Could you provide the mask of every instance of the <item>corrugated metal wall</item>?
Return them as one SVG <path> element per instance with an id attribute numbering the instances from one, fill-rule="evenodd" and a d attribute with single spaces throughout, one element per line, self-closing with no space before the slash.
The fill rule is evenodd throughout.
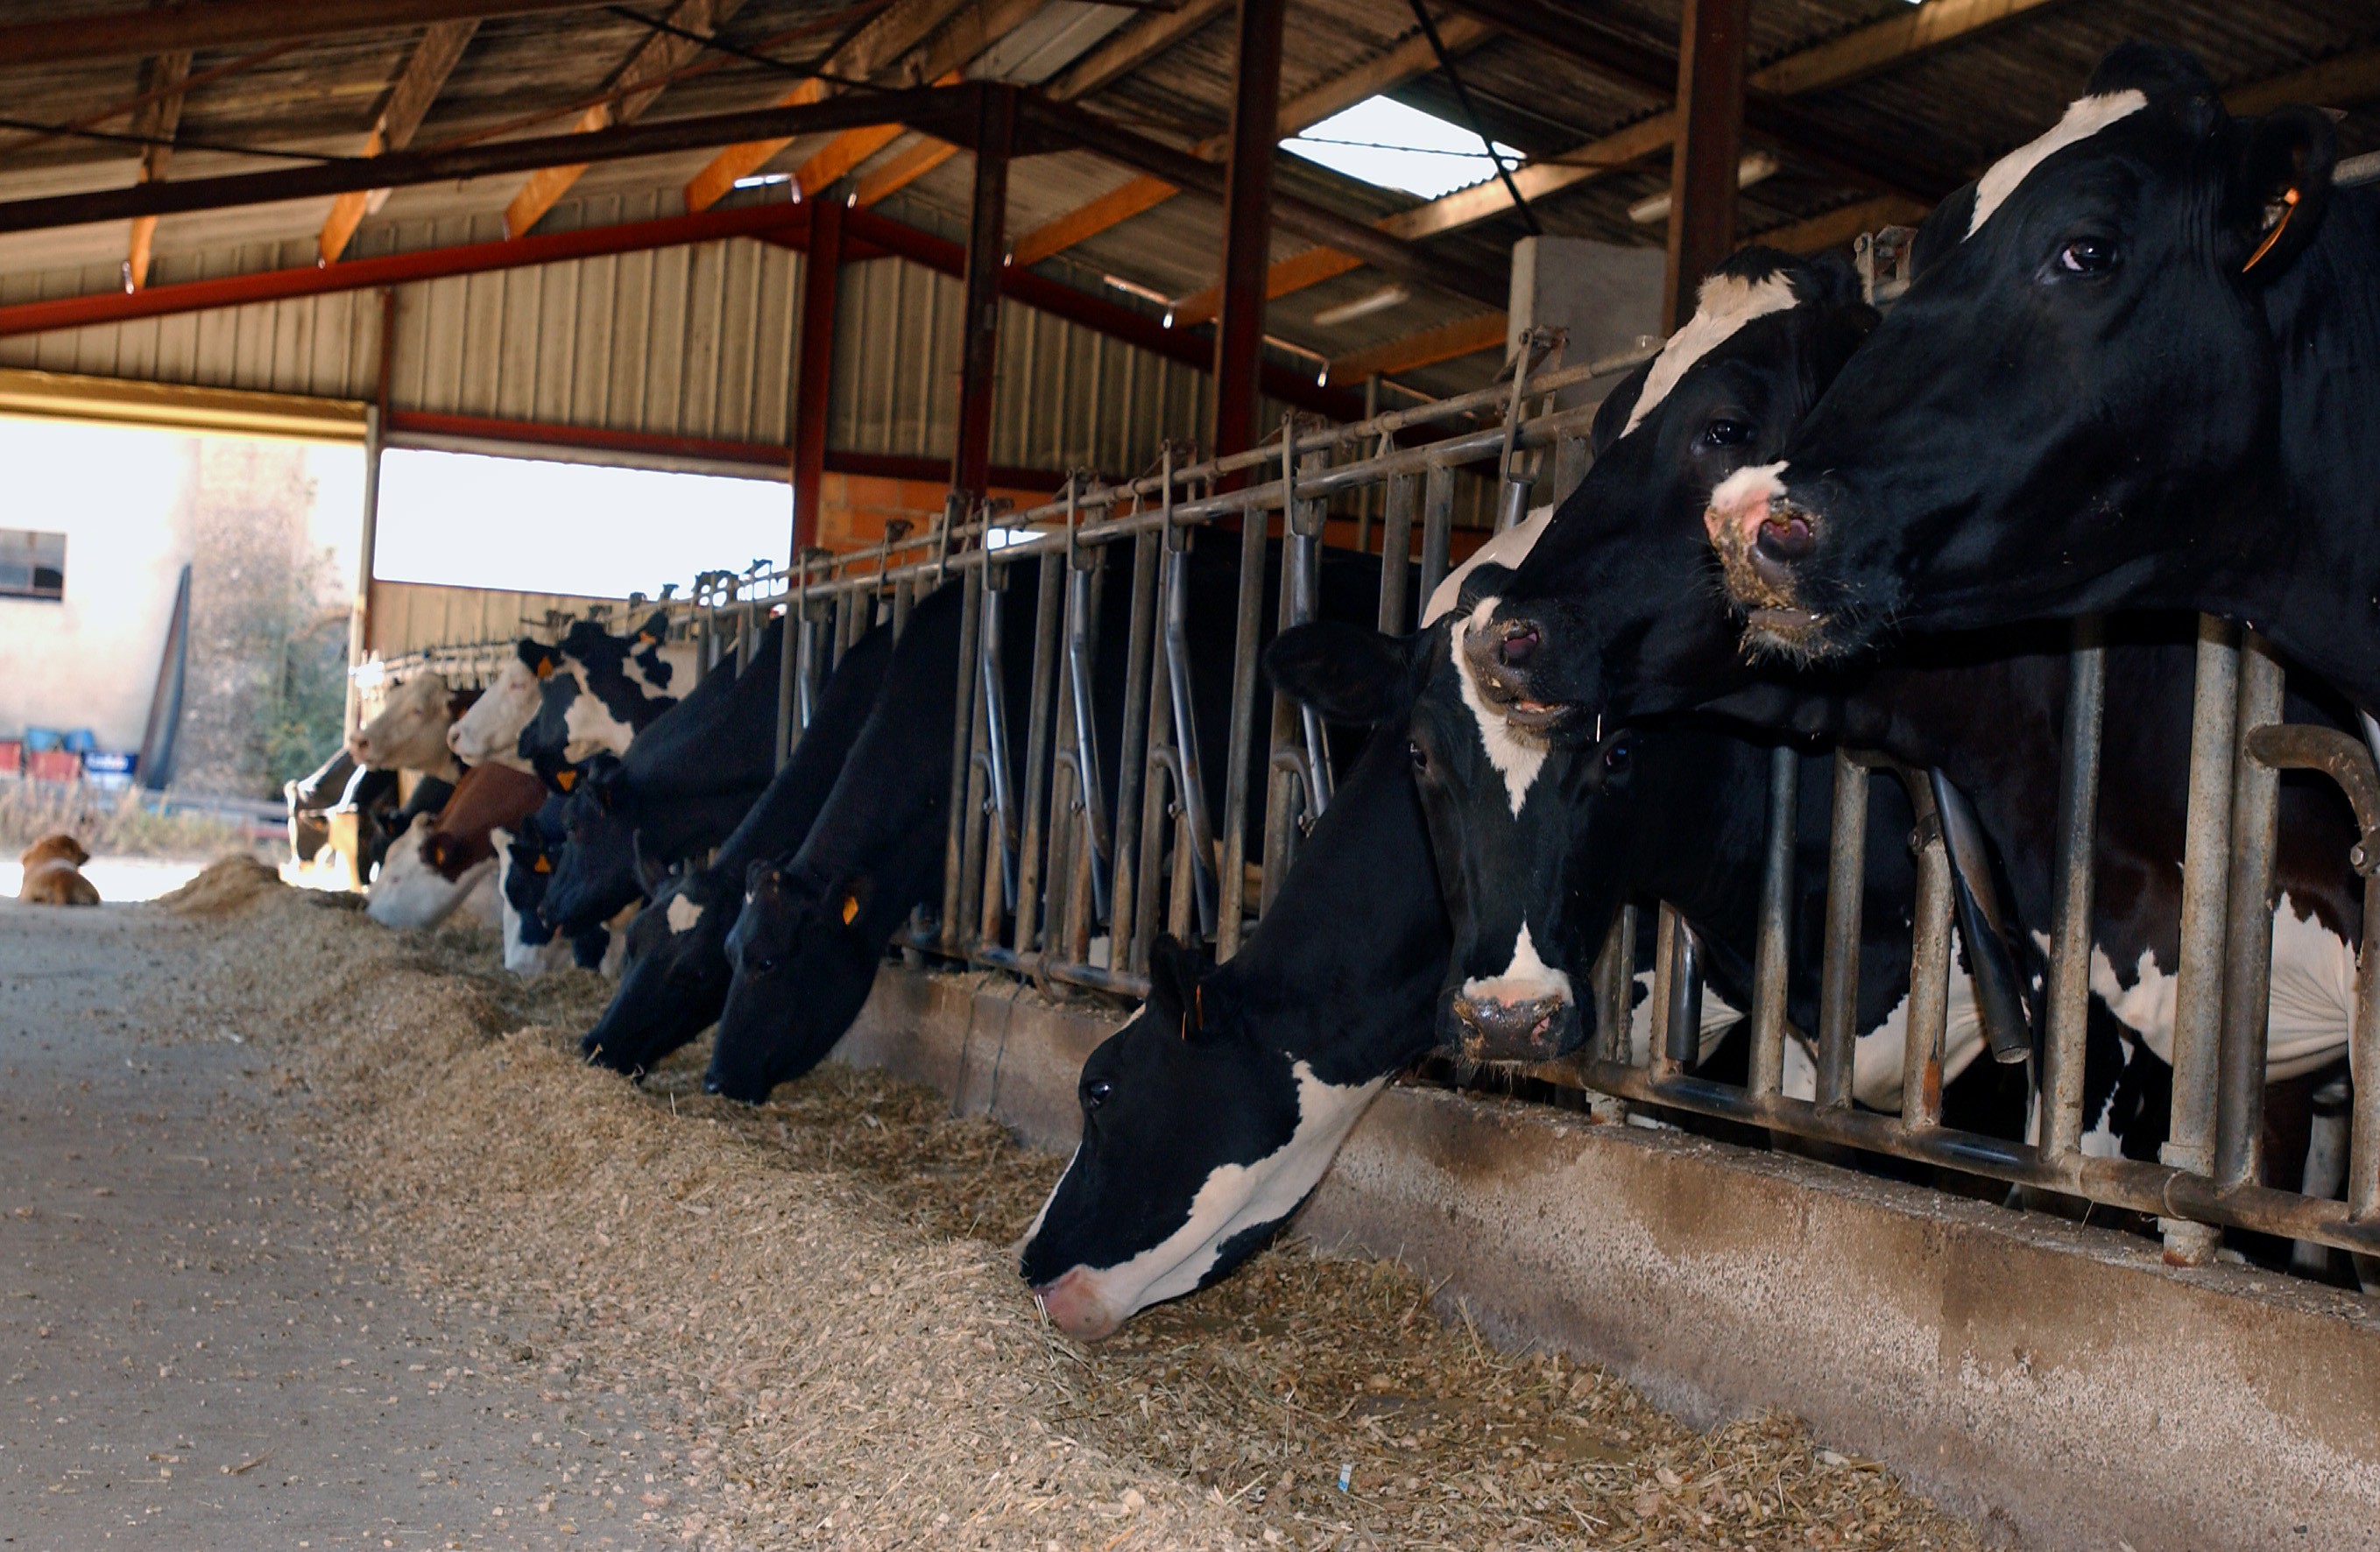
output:
<path id="1" fill-rule="evenodd" d="M 758 241 L 734 240 L 419 283 L 400 289 L 392 394 L 395 408 L 782 445 L 791 439 L 790 389 L 803 256 Z M 993 459 L 1004 465 L 1132 474 L 1152 463 L 1167 435 L 1203 443 L 1206 374 L 1014 303 L 1005 304 Z M 363 291 L 0 340 L 0 366 L 345 398 L 369 398 L 376 392 L 378 297 Z M 962 284 L 896 259 L 852 264 L 840 291 L 830 446 L 844 451 L 947 458 L 953 437 Z M 156 284 L 312 263 L 312 244 L 299 241 L 160 260 Z M 356 246 L 358 256 L 502 238 L 501 217 L 492 214 L 370 229 Z M 114 269 L 92 267 L 0 278 L 0 303 L 109 290 L 119 283 Z M 669 214 L 660 195 L 581 200 L 556 225 L 603 225 Z M 1264 424 L 1277 423 L 1281 406 L 1267 405 Z"/>
<path id="2" fill-rule="evenodd" d="M 543 626 L 550 610 L 575 618 L 601 609 L 621 613 L 625 608 L 620 600 L 512 591 L 431 584 L 376 581 L 373 585 L 369 649 L 382 658 L 392 658 L 430 646 L 512 640 Z"/>

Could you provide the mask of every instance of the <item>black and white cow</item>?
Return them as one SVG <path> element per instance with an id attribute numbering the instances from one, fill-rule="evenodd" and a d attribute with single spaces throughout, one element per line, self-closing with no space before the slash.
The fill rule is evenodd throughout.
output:
<path id="1" fill-rule="evenodd" d="M 1078 1080 L 1083 1129 L 1077 1151 L 1022 1242 L 1019 1268 L 1056 1326 L 1080 1340 L 1104 1338 L 1139 1309 L 1210 1284 L 1255 1252 L 1313 1189 L 1362 1111 L 1392 1074 L 1431 1049 L 1431 1012 L 1451 941 L 1428 835 L 1406 757 L 1391 739 L 1370 746 L 1343 782 L 1268 911 L 1231 961 L 1213 970 L 1162 939 L 1152 952 L 1152 993 L 1137 1016 L 1092 1052 Z"/>
<path id="2" fill-rule="evenodd" d="M 676 870 L 659 884 L 650 903 L 628 927 L 620 984 L 601 1019 L 582 1039 L 581 1049 L 589 1061 L 632 1075 L 648 1070 L 662 1057 L 693 1040 L 717 1018 L 726 1000 L 732 970 L 724 945 L 743 904 L 747 867 L 755 860 L 789 854 L 800 846 L 821 810 L 878 697 L 893 649 L 890 627 L 876 627 L 862 637 L 833 668 L 792 755 L 706 867 Z"/>
<path id="3" fill-rule="evenodd" d="M 2251 622 L 2367 712 L 2380 711 L 2380 191 L 2331 188 L 2336 139 L 2325 115 L 2305 106 L 2235 119 L 2195 59 L 2175 49 L 2131 43 L 2111 52 L 2058 124 L 1943 203 L 1921 231 L 1911 289 L 1788 443 L 1715 491 L 1706 521 L 1754 644 L 1803 659 L 1852 653 L 1893 628 L 1946 630 L 2129 607 L 2194 609 Z"/>
<path id="4" fill-rule="evenodd" d="M 817 1064 L 858 1015 L 892 933 L 915 907 L 940 905 L 962 601 L 957 588 L 948 586 L 919 602 L 888 668 L 885 688 L 825 807 L 796 852 L 756 862 L 747 869 L 745 903 L 728 941 L 735 981 L 720 1021 L 706 1084 L 715 1092 L 753 1102 Z M 1210 755 L 1201 763 L 1210 813 L 1222 809 L 1230 674 L 1207 669 L 1231 661 L 1239 566 L 1231 545 L 1194 545 L 1187 568 L 1189 656 L 1195 666 L 1191 710 Z M 1014 769 L 1023 768 L 1023 710 L 1031 705 L 1034 624 L 1039 565 L 1009 564 L 1001 639 Z M 1325 550 L 1318 569 L 1318 611 L 1324 619 L 1377 619 L 1379 571 L 1378 558 Z M 1110 760 L 1120 743 L 1126 653 L 1112 649 L 1094 654 L 1090 685 L 1096 738 Z M 1116 578 L 1099 590 L 1099 639 L 1113 645 L 1128 639 L 1131 588 Z M 1260 619 L 1275 621 L 1282 550 L 1269 547 Z M 1247 752 L 1253 789 L 1260 791 L 1270 753 L 1260 736 Z M 1259 826 L 1250 826 L 1251 850 L 1260 844 Z"/>

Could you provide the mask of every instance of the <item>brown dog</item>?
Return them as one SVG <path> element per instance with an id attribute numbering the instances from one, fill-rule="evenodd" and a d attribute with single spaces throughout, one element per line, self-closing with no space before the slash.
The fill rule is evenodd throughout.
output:
<path id="1" fill-rule="evenodd" d="M 23 872 L 19 902 L 62 905 L 94 906 L 102 903 L 97 890 L 78 869 L 90 855 L 74 838 L 62 832 L 43 837 L 21 855 Z"/>

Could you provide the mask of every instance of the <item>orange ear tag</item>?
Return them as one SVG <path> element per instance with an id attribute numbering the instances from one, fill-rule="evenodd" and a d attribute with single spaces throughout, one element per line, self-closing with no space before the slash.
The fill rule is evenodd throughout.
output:
<path id="1" fill-rule="evenodd" d="M 551 677 L 554 671 L 552 662 L 549 660 L 539 662 L 534 671 L 535 675 L 539 680 L 542 681 Z"/>
<path id="2" fill-rule="evenodd" d="M 541 855 L 536 857 L 532 865 L 532 871 L 539 874 L 546 874 L 552 871 L 552 861 L 546 856 Z"/>
<path id="3" fill-rule="evenodd" d="M 843 903 L 841 912 L 841 919 L 845 926 L 849 926 L 855 921 L 859 910 L 859 902 L 855 894 L 847 894 Z"/>
<path id="4" fill-rule="evenodd" d="M 556 784 L 565 794 L 572 790 L 577 773 L 574 770 L 565 769 L 556 772 Z"/>
<path id="5" fill-rule="evenodd" d="M 2281 215 L 2242 267 L 2243 274 L 2252 270 L 2258 262 L 2267 255 L 2285 231 L 2300 202 L 2301 194 L 2294 187 L 2285 190 L 2282 199 L 2283 210 Z"/>

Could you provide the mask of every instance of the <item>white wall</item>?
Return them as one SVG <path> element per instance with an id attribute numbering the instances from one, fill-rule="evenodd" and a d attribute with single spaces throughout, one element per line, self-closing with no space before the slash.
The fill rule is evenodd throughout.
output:
<path id="1" fill-rule="evenodd" d="M 66 594 L 62 603 L 0 598 L 0 736 L 16 736 L 24 727 L 91 728 L 105 749 L 137 749 L 144 731 L 179 569 L 191 556 L 190 539 L 178 518 L 188 466 L 188 436 L 173 433 L 33 420 L 0 419 L 0 526 L 67 533 Z"/>

